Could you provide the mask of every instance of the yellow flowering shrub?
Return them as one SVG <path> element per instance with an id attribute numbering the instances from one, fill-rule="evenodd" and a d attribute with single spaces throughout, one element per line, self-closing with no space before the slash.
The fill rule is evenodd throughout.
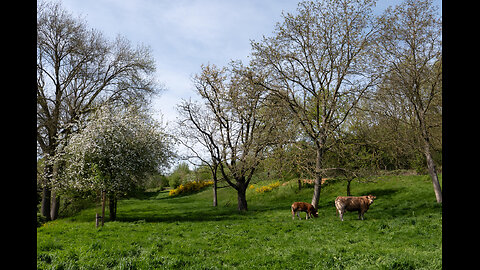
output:
<path id="1" fill-rule="evenodd" d="M 209 180 L 211 181 L 196 181 L 188 182 L 184 185 L 182 184 L 175 189 L 170 190 L 169 192 L 169 196 L 175 196 L 181 194 L 186 194 L 196 192 L 200 190 L 204 187 L 206 186 L 213 185 L 213 180 Z"/>
<path id="2" fill-rule="evenodd" d="M 260 193 L 268 192 L 280 186 L 280 182 L 278 181 L 276 182 L 275 182 L 266 186 L 263 186 L 254 190 L 257 192 Z"/>

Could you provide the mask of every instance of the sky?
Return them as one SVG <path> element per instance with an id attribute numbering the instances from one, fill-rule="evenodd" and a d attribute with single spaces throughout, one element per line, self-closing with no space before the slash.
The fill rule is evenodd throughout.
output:
<path id="1" fill-rule="evenodd" d="M 202 64 L 214 64 L 219 67 L 225 66 L 232 60 L 241 60 L 248 64 L 248 57 L 251 51 L 250 40 L 260 41 L 263 35 L 270 36 L 274 29 L 276 23 L 281 21 L 282 11 L 289 12 L 295 12 L 298 0 L 135 0 L 61 0 L 62 5 L 75 16 L 82 16 L 90 27 L 102 31 L 107 38 L 113 39 L 119 34 L 126 37 L 134 44 L 143 44 L 151 47 L 156 64 L 156 78 L 165 90 L 153 100 L 152 106 L 155 119 L 163 119 L 163 123 L 170 127 L 174 125 L 176 114 L 175 106 L 183 99 L 195 98 L 192 81 L 192 77 L 199 72 Z M 383 11 L 387 6 L 399 4 L 401 0 L 379 0 L 376 7 L 376 11 Z M 434 0 L 435 4 L 439 6 L 441 11 L 441 0 Z"/>

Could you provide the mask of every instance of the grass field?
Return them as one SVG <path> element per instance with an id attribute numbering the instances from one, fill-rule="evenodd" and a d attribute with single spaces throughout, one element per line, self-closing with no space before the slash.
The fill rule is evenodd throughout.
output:
<path id="1" fill-rule="evenodd" d="M 44 269 L 442 269 L 442 206 L 436 203 L 431 182 L 428 176 L 382 176 L 369 183 L 352 182 L 352 195 L 376 195 L 377 199 L 365 215 L 365 221 L 358 220 L 357 212 L 346 213 L 342 223 L 336 215 L 333 201 L 335 197 L 346 193 L 346 182 L 330 182 L 322 189 L 318 219 L 305 220 L 305 213 L 301 213 L 302 220 L 291 220 L 290 205 L 295 201 L 311 202 L 313 188 L 298 190 L 295 183 L 279 187 L 267 193 L 259 194 L 253 189 L 248 190 L 247 197 L 249 211 L 245 213 L 236 212 L 236 193 L 231 188 L 219 189 L 217 208 L 212 207 L 212 192 L 210 188 L 193 195 L 170 198 L 167 192 L 147 193 L 141 198 L 118 201 L 117 221 L 105 223 L 103 228 L 96 229 L 94 219 L 97 208 L 87 209 L 72 217 L 49 222 L 37 229 L 37 269 Z M 255 186 L 266 185 L 274 181 L 266 181 Z"/>

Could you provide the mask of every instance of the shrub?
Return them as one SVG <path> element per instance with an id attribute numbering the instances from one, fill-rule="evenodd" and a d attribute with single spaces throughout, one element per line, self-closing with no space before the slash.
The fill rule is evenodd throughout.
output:
<path id="1" fill-rule="evenodd" d="M 145 178 L 142 184 L 143 189 L 147 190 L 150 189 L 162 190 L 165 186 L 169 186 L 169 181 L 167 177 L 158 173 L 153 173 L 155 174 L 151 174 L 146 177 Z"/>
<path id="2" fill-rule="evenodd" d="M 169 195 L 170 196 L 175 196 L 181 194 L 186 194 L 193 193 L 199 191 L 203 188 L 205 187 L 213 184 L 212 180 L 208 181 L 197 181 L 187 182 L 185 185 L 181 184 L 175 189 L 170 190 Z"/>
<path id="3" fill-rule="evenodd" d="M 276 182 L 275 182 L 266 186 L 263 186 L 254 190 L 257 192 L 260 193 L 268 192 L 280 186 L 280 182 L 278 181 Z"/>
<path id="4" fill-rule="evenodd" d="M 176 188 L 180 186 L 180 184 L 185 183 L 187 182 L 191 172 L 189 168 L 187 163 L 179 163 L 175 168 L 171 175 L 167 177 L 168 179 L 169 186 L 173 188 Z"/>

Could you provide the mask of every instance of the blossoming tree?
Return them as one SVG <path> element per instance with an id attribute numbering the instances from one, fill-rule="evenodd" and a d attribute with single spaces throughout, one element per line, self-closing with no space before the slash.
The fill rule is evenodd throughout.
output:
<path id="1" fill-rule="evenodd" d="M 169 136 L 162 131 L 162 126 L 148 115 L 133 107 L 122 108 L 109 106 L 103 106 L 96 111 L 86 126 L 77 133 L 72 136 L 61 154 L 57 159 L 57 164 L 63 164 L 63 179 L 56 184 L 57 188 L 65 190 L 72 189 L 83 191 L 98 191 L 102 193 L 102 225 L 104 216 L 107 195 L 109 199 L 110 220 L 116 220 L 116 203 L 118 196 L 124 194 L 144 178 L 145 174 L 161 170 L 167 166 L 170 159 L 173 155 Z"/>

